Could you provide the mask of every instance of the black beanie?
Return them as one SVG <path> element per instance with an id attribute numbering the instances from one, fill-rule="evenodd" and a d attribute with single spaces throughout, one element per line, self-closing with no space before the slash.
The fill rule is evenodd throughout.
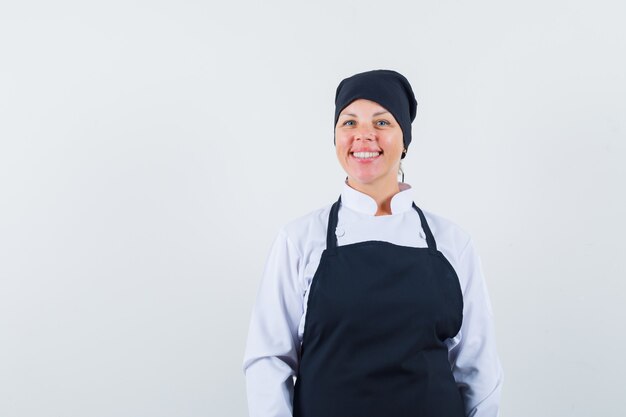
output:
<path id="1" fill-rule="evenodd" d="M 334 126 L 336 126 L 339 115 L 344 108 L 356 99 L 365 99 L 373 101 L 379 104 L 391 113 L 399 124 L 403 133 L 404 148 L 408 150 L 411 139 L 411 122 L 415 119 L 417 110 L 417 103 L 411 87 L 407 79 L 396 71 L 379 69 L 356 74 L 341 81 L 337 88 L 335 98 L 335 115 Z M 404 158 L 404 152 L 401 157 Z"/>

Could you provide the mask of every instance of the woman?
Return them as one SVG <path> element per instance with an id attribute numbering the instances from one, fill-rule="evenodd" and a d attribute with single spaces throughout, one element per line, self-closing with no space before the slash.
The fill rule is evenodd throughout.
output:
<path id="1" fill-rule="evenodd" d="M 498 415 L 502 372 L 495 345 L 492 313 L 479 259 L 469 235 L 450 221 L 415 206 L 410 185 L 397 181 L 401 162 L 411 143 L 411 125 L 418 107 L 411 86 L 404 76 L 391 70 L 375 70 L 354 75 L 340 82 L 335 95 L 335 145 L 338 159 L 347 175 L 339 201 L 283 226 L 270 252 L 252 315 L 243 367 L 247 382 L 249 413 L 253 417 L 419 417 L 494 417 Z"/>

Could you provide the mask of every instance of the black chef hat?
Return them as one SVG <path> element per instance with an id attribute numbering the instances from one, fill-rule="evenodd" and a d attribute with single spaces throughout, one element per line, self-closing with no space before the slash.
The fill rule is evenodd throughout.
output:
<path id="1" fill-rule="evenodd" d="M 408 149 L 411 139 L 411 122 L 415 119 L 417 110 L 417 103 L 410 84 L 406 78 L 396 71 L 380 69 L 356 74 L 341 81 L 337 88 L 335 98 L 335 113 L 334 126 L 336 126 L 339 115 L 343 109 L 356 99 L 367 99 L 378 103 L 390 112 L 399 124 L 403 133 L 404 149 Z M 404 152 L 401 157 L 404 158 Z"/>

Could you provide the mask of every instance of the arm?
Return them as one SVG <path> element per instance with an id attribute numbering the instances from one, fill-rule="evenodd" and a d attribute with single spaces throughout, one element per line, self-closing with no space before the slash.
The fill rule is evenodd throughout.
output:
<path id="1" fill-rule="evenodd" d="M 298 277 L 298 268 L 301 257 L 282 229 L 274 242 L 266 263 L 260 286 L 252 313 L 243 364 L 246 382 L 249 413 L 250 417 L 291 417 L 293 402 L 293 378 L 297 373 L 300 344 L 297 331 L 303 311 L 303 292 Z"/>
<path id="2" fill-rule="evenodd" d="M 503 374 L 496 348 L 495 333 L 493 318 L 493 314 L 479 258 L 470 239 L 459 257 L 458 274 L 462 286 L 464 303 L 462 328 L 459 333 L 451 342 L 452 347 L 449 352 L 449 359 L 452 366 L 453 374 L 463 398 L 467 417 L 498 417 Z"/>

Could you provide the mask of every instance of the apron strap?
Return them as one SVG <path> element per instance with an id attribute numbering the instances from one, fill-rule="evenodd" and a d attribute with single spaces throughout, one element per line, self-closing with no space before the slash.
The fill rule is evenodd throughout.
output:
<path id="1" fill-rule="evenodd" d="M 335 233 L 338 221 L 338 214 L 339 206 L 341 203 L 341 196 L 339 196 L 339 199 L 334 203 L 332 207 L 329 215 L 329 219 L 327 231 L 327 249 L 334 251 L 337 246 L 337 238 Z"/>
<path id="2" fill-rule="evenodd" d="M 427 244 L 430 249 L 434 251 L 437 251 L 436 243 L 433 235 L 430 229 L 423 213 L 421 209 L 413 202 L 413 208 L 418 212 L 420 219 L 422 228 L 426 235 Z"/>

